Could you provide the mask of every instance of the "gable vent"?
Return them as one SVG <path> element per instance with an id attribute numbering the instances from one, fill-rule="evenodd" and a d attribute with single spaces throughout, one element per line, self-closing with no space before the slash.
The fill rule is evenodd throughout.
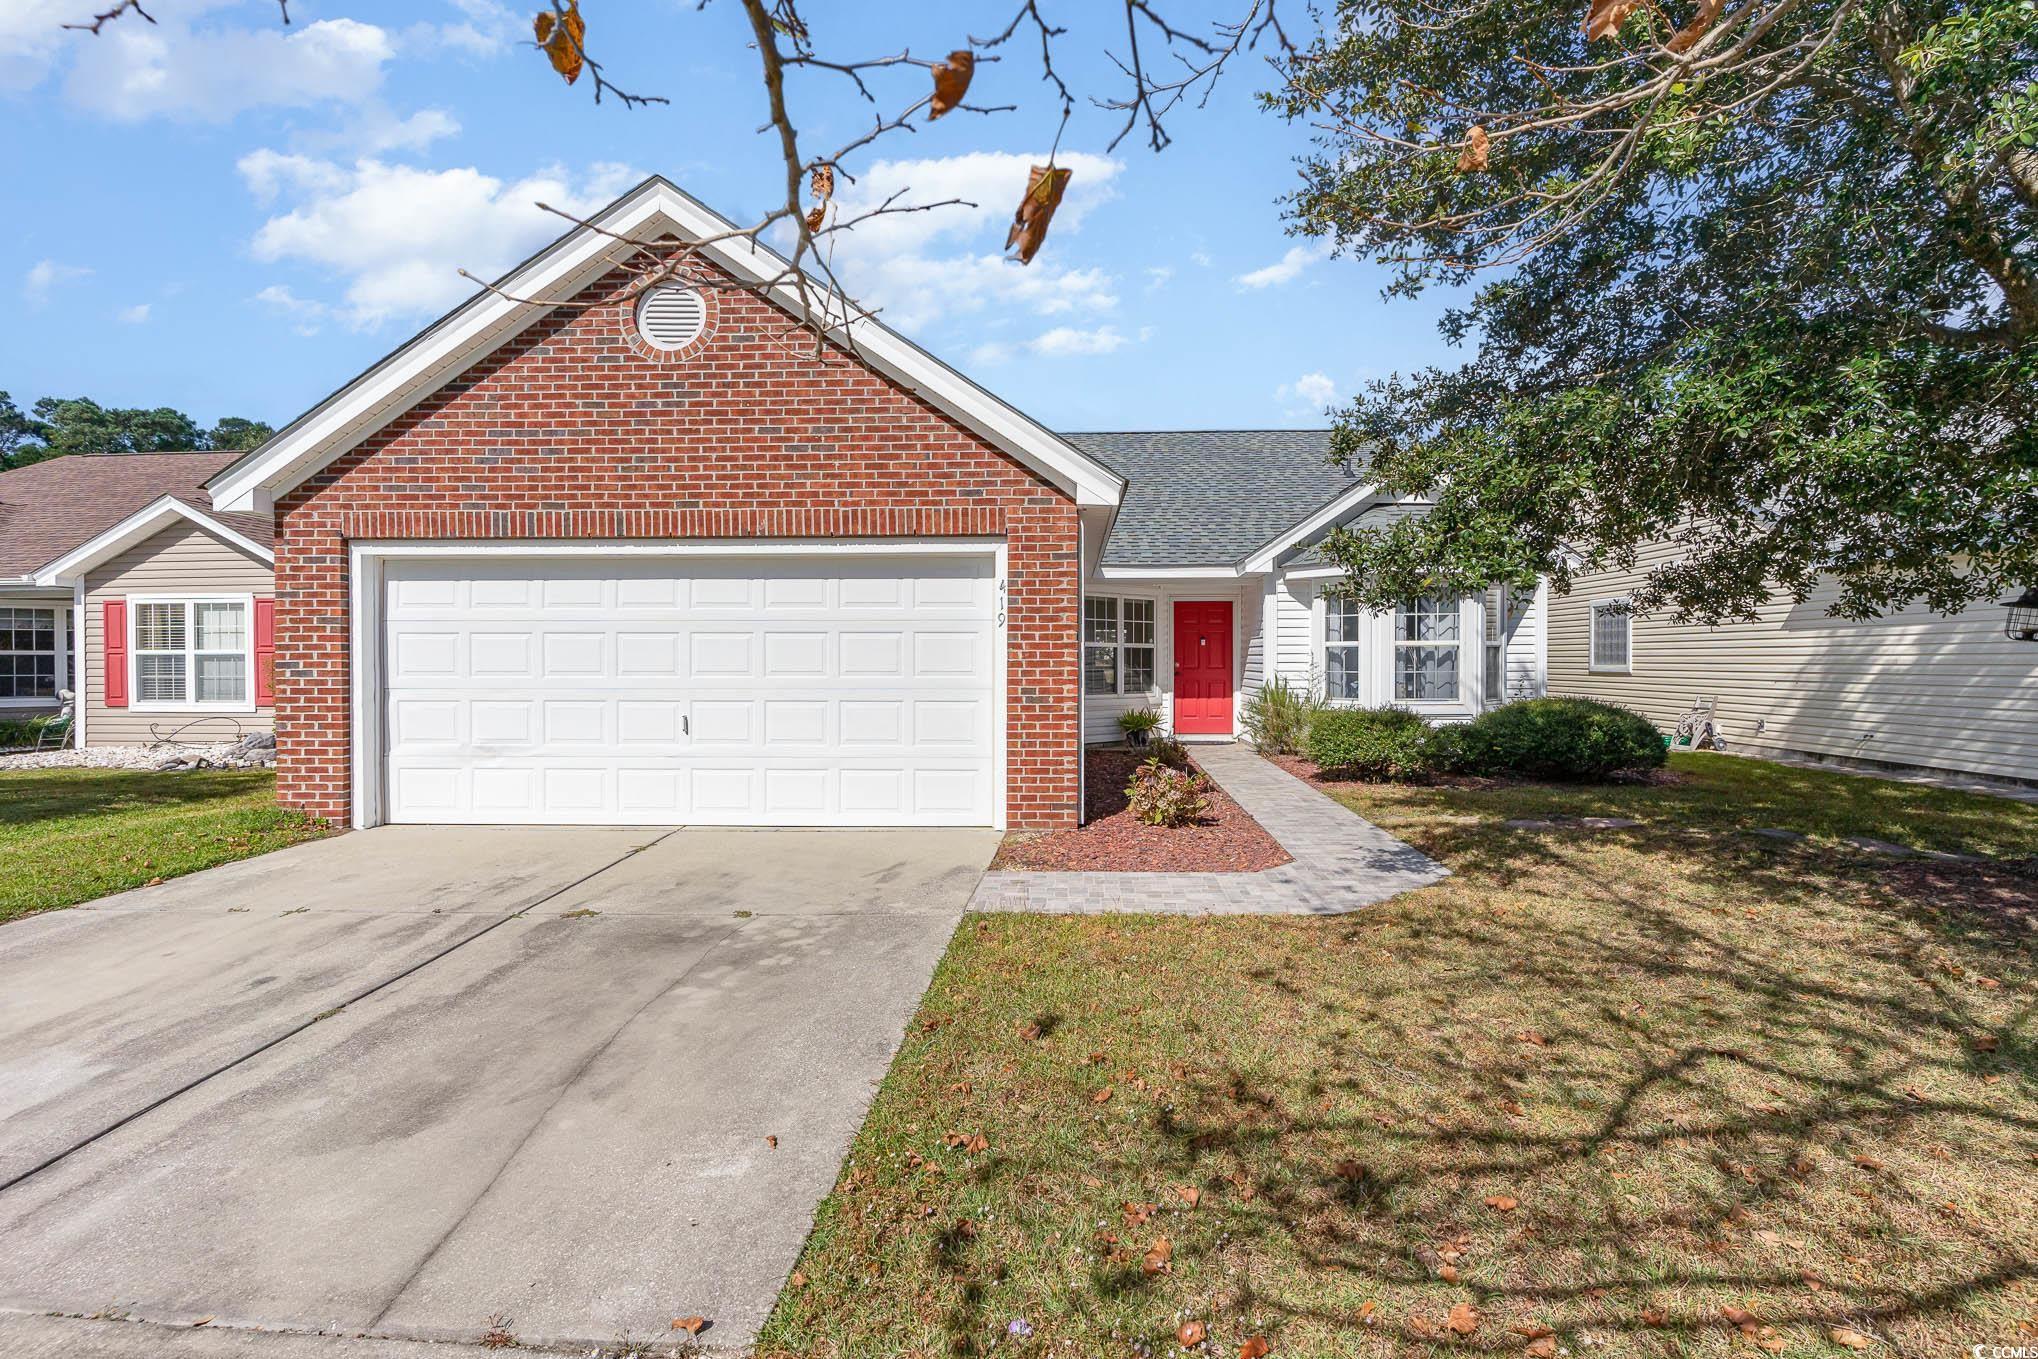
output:
<path id="1" fill-rule="evenodd" d="M 636 326 L 643 339 L 654 348 L 669 351 L 681 349 L 696 339 L 702 332 L 705 322 L 705 305 L 700 293 L 693 288 L 673 285 L 651 288 L 639 299 L 636 312 Z"/>

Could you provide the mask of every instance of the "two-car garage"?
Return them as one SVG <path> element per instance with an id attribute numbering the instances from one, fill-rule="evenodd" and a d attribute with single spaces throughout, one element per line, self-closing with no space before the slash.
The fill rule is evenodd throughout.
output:
<path id="1" fill-rule="evenodd" d="M 994 542 L 760 544 L 752 550 L 588 543 L 541 548 L 355 544 L 354 745 L 357 825 L 383 822 L 811 826 L 1003 825 L 1003 548 Z"/>

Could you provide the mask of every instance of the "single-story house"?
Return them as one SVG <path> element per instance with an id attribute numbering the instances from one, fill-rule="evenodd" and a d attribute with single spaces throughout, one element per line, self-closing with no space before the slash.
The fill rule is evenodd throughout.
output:
<path id="1" fill-rule="evenodd" d="M 1948 617 L 1918 607 L 1859 622 L 1828 615 L 1834 589 L 1823 585 L 1800 603 L 1779 590 L 1759 609 L 1757 619 L 1708 627 L 1630 613 L 1624 605 L 1644 574 L 1672 558 L 1675 546 L 1664 542 L 1644 550 L 1633 570 L 1580 575 L 1568 595 L 1550 601 L 1549 686 L 1552 693 L 1596 698 L 1634 708 L 1669 730 L 1702 699 L 1713 710 L 1717 728 L 1730 751 L 1811 759 L 1843 766 L 1936 772 L 2038 783 L 2038 646 L 2008 637 L 2004 608 L 1983 603 Z"/>
<path id="2" fill-rule="evenodd" d="M 1150 702 L 1185 739 L 1232 739 L 1245 701 L 1269 674 L 1327 686 L 1341 702 L 1399 702 L 1448 719 L 1540 681 L 1542 601 L 1418 600 L 1388 615 L 1361 614 L 1320 591 L 1336 573 L 1310 554 L 1313 540 L 1350 518 L 1408 511 L 1326 464 L 1323 432 L 1056 434 L 873 319 L 820 362 L 792 325 L 800 303 L 777 256 L 662 178 L 649 179 L 476 295 L 209 481 L 210 505 L 225 515 L 274 517 L 276 722 L 280 798 L 355 827 L 397 822 L 1058 826 L 1080 818 L 1083 743 L 1115 738 L 1118 712 Z M 634 289 L 627 238 L 705 241 L 686 278 Z"/>
<path id="3" fill-rule="evenodd" d="M 238 457 L 232 451 L 59 457 L 0 473 L 0 717 L 22 717 L 59 711 L 64 693 L 79 693 L 72 739 L 78 744 L 129 745 L 182 735 L 188 741 L 224 740 L 272 725 L 269 655 L 273 636 L 273 552 L 269 514 L 220 511 L 204 486 Z"/>

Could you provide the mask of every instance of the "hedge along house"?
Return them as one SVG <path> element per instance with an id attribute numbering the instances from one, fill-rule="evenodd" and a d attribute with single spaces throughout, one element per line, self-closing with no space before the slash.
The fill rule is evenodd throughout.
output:
<path id="1" fill-rule="evenodd" d="M 1359 617 L 1321 597 L 1307 544 L 1337 522 L 1380 509 L 1380 497 L 1324 464 L 1325 434 L 1056 435 L 873 320 L 820 361 L 792 327 L 798 297 L 768 284 L 785 264 L 663 179 L 652 178 L 473 298 L 210 481 L 217 504 L 275 517 L 279 789 L 284 801 L 357 826 L 394 822 L 1055 826 L 1080 818 L 1083 742 L 1113 738 L 1124 706 L 1151 702 L 1187 738 L 1232 739 L 1243 699 L 1274 671 L 1306 684 L 1331 671 L 1346 701 L 1387 701 L 1407 683 L 1437 716 L 1468 714 L 1487 700 L 1482 601 L 1416 601 L 1399 617 Z M 625 241 L 670 236 L 703 244 L 694 279 L 632 294 Z"/>
<path id="2" fill-rule="evenodd" d="M 273 578 L 270 518 L 262 514 L 221 512 L 203 485 L 236 458 L 232 453 L 200 452 L 60 457 L 0 473 L 0 718 L 56 713 L 66 692 L 78 694 L 72 741 L 83 746 L 136 745 L 173 737 L 201 744 L 271 727 L 272 717 Z"/>

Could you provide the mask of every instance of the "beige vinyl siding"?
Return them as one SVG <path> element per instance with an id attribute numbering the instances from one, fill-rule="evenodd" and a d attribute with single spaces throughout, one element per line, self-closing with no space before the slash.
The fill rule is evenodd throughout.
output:
<path id="1" fill-rule="evenodd" d="M 1779 596 L 1762 608 L 1758 620 L 1711 629 L 1654 618 L 1632 618 L 1630 674 L 1589 671 L 1590 605 L 1621 596 L 1673 550 L 1665 545 L 1645 553 L 1635 572 L 1581 576 L 1568 596 L 1550 598 L 1550 692 L 1596 698 L 1637 708 L 1668 729 L 1699 695 L 1718 698 L 1718 717 L 1730 749 L 1753 753 L 1794 753 L 2038 781 L 2038 647 L 2004 637 L 2002 609 L 1984 604 L 1949 618 L 1918 609 L 1878 620 L 1850 622 L 1825 615 L 1834 592 L 1824 587 L 1800 605 Z"/>
<path id="2" fill-rule="evenodd" d="M 144 745 L 155 739 L 150 728 L 164 736 L 202 716 L 207 720 L 187 730 L 183 739 L 191 741 L 232 739 L 238 732 L 273 729 L 273 709 L 264 707 L 248 713 L 138 711 L 105 707 L 105 673 L 104 602 L 133 595 L 249 594 L 257 598 L 273 598 L 273 573 L 269 565 L 191 524 L 180 521 L 89 572 L 86 581 L 86 665 L 83 670 L 88 745 Z"/>

